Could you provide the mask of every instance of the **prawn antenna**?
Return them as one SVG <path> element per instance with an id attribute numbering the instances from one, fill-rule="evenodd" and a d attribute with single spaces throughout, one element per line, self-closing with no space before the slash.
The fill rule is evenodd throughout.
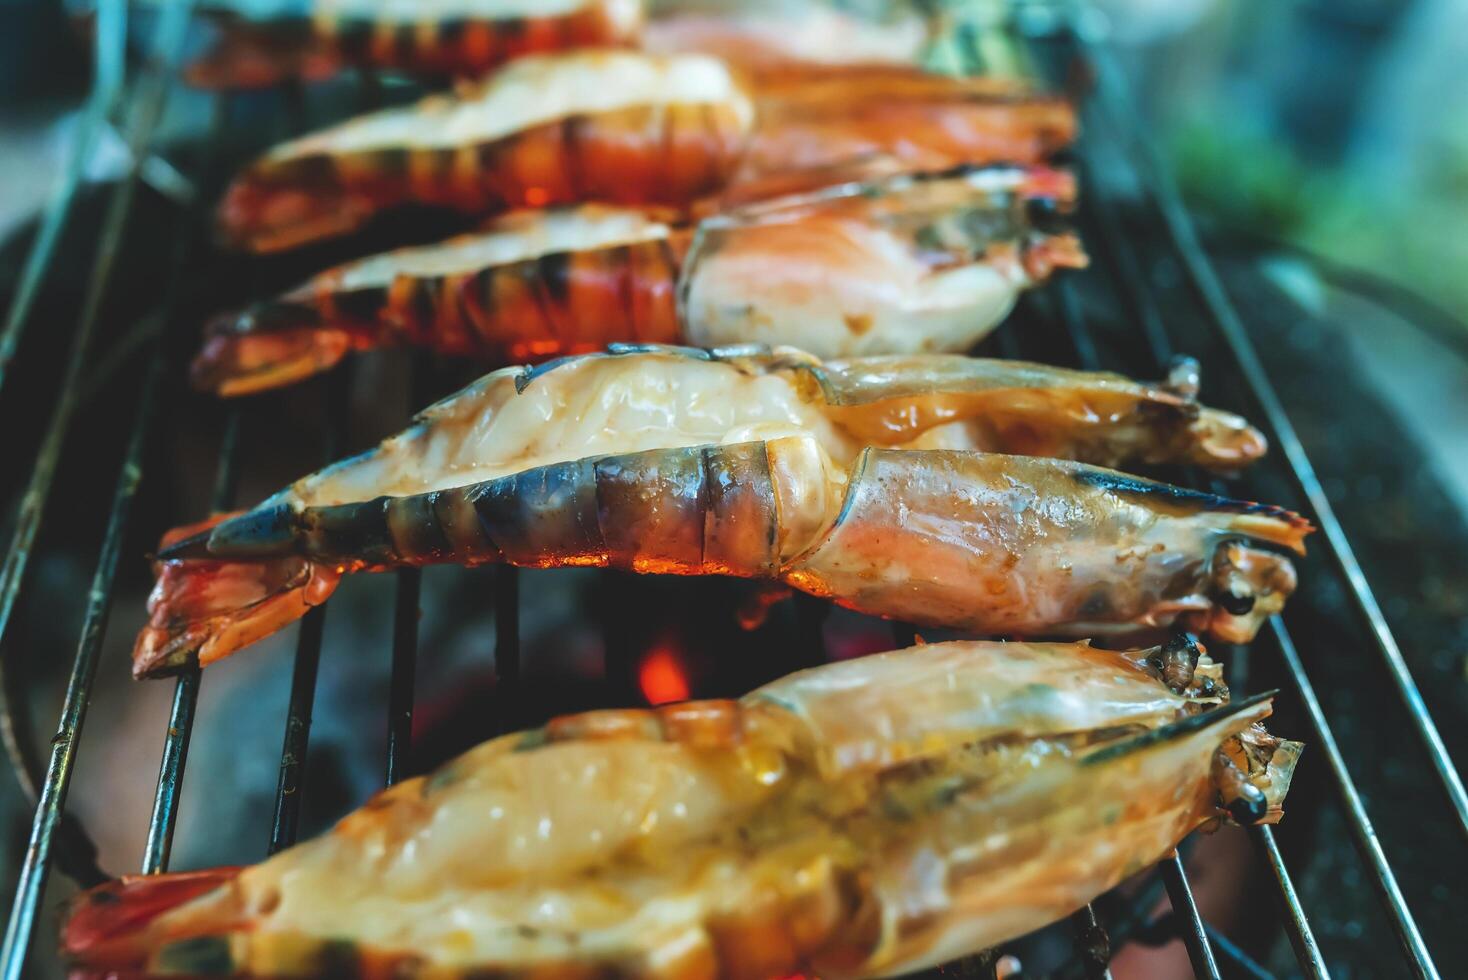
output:
<path id="1" fill-rule="evenodd" d="M 1125 740 L 1104 747 L 1080 760 L 1082 766 L 1099 765 L 1154 746 L 1188 736 L 1212 727 L 1273 699 L 1280 692 L 1276 689 L 1257 694 L 1199 714 L 1192 715 Z"/>

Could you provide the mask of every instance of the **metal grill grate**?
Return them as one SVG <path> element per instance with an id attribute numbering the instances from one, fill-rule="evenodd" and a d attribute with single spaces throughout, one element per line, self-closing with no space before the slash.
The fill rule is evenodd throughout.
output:
<path id="1" fill-rule="evenodd" d="M 1375 649 L 1398 690 L 1462 828 L 1468 832 L 1468 798 L 1369 585 L 1245 329 L 1195 235 L 1176 189 L 1132 112 L 1124 78 L 1106 50 L 1086 37 L 1082 18 L 1054 26 L 1036 46 L 1065 62 L 1087 65 L 1097 84 L 1083 109 L 1082 220 L 1086 241 L 1119 305 L 1142 330 L 1151 363 L 1122 363 L 1094 334 L 1074 285 L 1064 279 L 1022 308 L 1025 330 L 1006 325 L 992 342 L 1006 357 L 1026 354 L 1026 346 L 1058 330 L 1062 340 L 1032 357 L 1155 374 L 1171 359 L 1176 338 L 1115 201 L 1088 173 L 1092 151 L 1102 143 L 1128 160 L 1146 195 L 1145 210 L 1237 369 L 1274 444 L 1322 536 L 1337 577 L 1360 615 L 1363 646 Z M 159 328 L 147 351 L 134 421 L 116 485 L 57 732 L 44 767 L 26 749 L 23 717 L 7 717 L 7 746 L 38 801 L 0 960 L 0 980 L 22 977 L 45 881 L 54 866 L 85 885 L 101 879 L 84 832 L 65 816 L 65 802 L 116 579 L 124 531 L 141 482 L 144 451 L 154 434 L 160 389 L 174 380 L 166 371 L 165 338 L 174 327 L 192 330 L 182 286 L 172 286 L 151 316 Z M 10 629 L 94 346 L 93 335 L 124 242 L 142 165 L 136 162 L 124 180 L 112 188 L 62 385 L 29 480 L 0 577 L 0 641 Z M 1069 975 L 1107 977 L 1110 947 L 1135 938 L 1182 938 L 1197 977 L 1269 976 L 1240 949 L 1204 922 L 1193 899 L 1183 857 L 1175 853 L 1160 863 L 1155 881 L 1132 901 L 1132 912 L 1109 923 L 1110 938 L 1090 906 L 1073 916 L 1074 955 Z M 124 90 L 120 71 L 126 22 L 123 0 L 102 0 L 97 25 L 97 84 L 60 189 L 45 211 L 0 336 L 0 386 L 52 267 L 58 234 L 72 213 L 81 168 Z M 1276 616 L 1260 645 L 1277 647 L 1312 730 L 1302 734 L 1324 757 L 1359 856 L 1401 943 L 1404 966 L 1417 977 L 1437 977 L 1436 969 L 1396 881 L 1283 618 Z M 269 853 L 296 840 L 326 609 L 312 610 L 299 627 Z M 142 865 L 145 874 L 167 869 L 201 678 L 194 668 L 177 679 Z M 403 778 L 411 738 L 421 573 L 397 572 L 387 731 L 386 783 Z M 173 79 L 189 6 L 179 2 L 159 20 L 150 57 L 131 88 L 133 161 L 145 160 Z M 1274 886 L 1284 928 L 1305 976 L 1327 977 L 1325 964 L 1270 827 L 1251 831 L 1260 860 Z M 512 714 L 520 674 L 519 573 L 507 567 L 494 573 L 495 669 L 502 702 Z M 241 462 L 241 406 L 229 411 L 220 443 L 212 505 L 217 512 L 234 507 Z M 324 459 L 335 458 L 347 439 L 349 372 L 339 369 L 326 386 Z M 804 646 L 786 667 L 824 661 L 822 624 L 829 607 L 819 600 L 797 596 L 797 632 Z M 172 283 L 178 283 L 203 230 L 203 202 L 195 201 L 174 236 Z M 622 694 L 634 667 L 626 642 L 607 637 L 607 691 Z M 970 69 L 979 62 L 980 36 L 962 29 L 952 39 L 954 52 Z M 994 958 L 986 955 L 944 969 L 949 976 L 994 976 Z M 1175 913 L 1160 925 L 1146 921 L 1159 881 Z M 229 97 L 216 98 L 213 136 L 227 125 Z M 423 395 L 424 358 L 418 359 L 411 409 Z M 911 643 L 912 627 L 894 624 L 894 641 Z M 377 101 L 376 80 L 366 79 L 364 101 Z M 291 115 L 303 118 L 298 88 Z M 517 727 L 521 719 L 506 716 L 500 727 Z"/>

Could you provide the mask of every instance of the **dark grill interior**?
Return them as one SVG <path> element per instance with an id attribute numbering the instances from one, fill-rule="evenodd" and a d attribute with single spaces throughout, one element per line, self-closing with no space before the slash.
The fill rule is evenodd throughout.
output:
<path id="1" fill-rule="evenodd" d="M 208 407 L 181 393 L 182 366 L 204 314 L 325 265 L 323 254 L 233 263 L 211 252 L 205 235 L 214 191 L 236 161 L 236 128 L 256 146 L 327 119 L 298 87 L 275 94 L 286 125 L 256 118 L 232 96 L 216 97 L 209 136 L 184 154 L 200 192 L 158 228 L 139 164 L 106 192 L 99 225 L 84 227 L 78 171 L 91 149 L 88 137 L 115 104 L 124 107 L 135 159 L 146 161 L 171 91 L 187 11 L 179 4 L 157 21 L 154 52 L 125 87 L 120 79 L 123 23 L 104 14 L 98 24 L 98 87 L 61 194 L 49 206 L 19 269 L 0 345 L 0 398 L 10 420 L 34 418 L 39 442 L 12 433 L 21 496 L 0 578 L 0 635 L 5 641 L 6 745 L 38 803 L 2 951 L 5 980 L 27 975 L 27 953 L 52 942 L 41 919 L 47 875 L 56 870 L 84 885 L 103 880 L 85 830 L 64 811 L 116 585 L 162 526 L 135 527 L 140 494 L 164 492 L 145 481 L 171 432 L 174 452 L 198 453 L 188 433 L 220 420 L 210 508 L 221 512 L 242 505 L 241 478 L 274 455 L 273 442 L 316 440 L 322 462 L 356 448 L 351 365 L 289 394 Z M 1125 79 L 1107 51 L 1071 24 L 1056 22 L 1026 34 L 1020 49 L 1041 72 L 1074 85 L 1082 100 L 1084 139 L 1075 160 L 1082 182 L 1081 230 L 1094 270 L 1062 279 L 1027 301 L 980 352 L 1159 377 L 1177 351 L 1201 356 L 1211 403 L 1245 412 L 1273 441 L 1270 460 L 1234 494 L 1297 504 L 1321 529 L 1302 575 L 1306 590 L 1329 587 L 1343 597 L 1340 630 L 1404 706 L 1411 723 L 1396 751 L 1429 760 L 1419 802 L 1422 822 L 1459 851 L 1468 828 L 1468 797 L 1399 648 L 1242 320 L 1131 107 Z M 742 583 L 649 580 L 613 573 L 587 573 L 576 579 L 500 569 L 460 572 L 494 613 L 489 703 L 446 727 L 413 723 L 424 573 L 396 572 L 391 629 L 364 658 L 390 647 L 385 778 L 389 784 L 485 736 L 539 722 L 553 711 L 642 702 L 644 654 L 660 643 L 676 651 L 697 695 L 728 695 L 813 662 L 912 642 L 912 626 L 876 623 L 799 595 L 753 634 L 733 627 L 733 609 L 751 599 Z M 1359 862 L 1358 905 L 1391 926 L 1401 950 L 1379 956 L 1386 969 L 1423 977 L 1439 975 L 1352 777 L 1353 757 L 1335 738 L 1304 666 L 1329 664 L 1321 636 L 1272 619 L 1254 650 L 1222 650 L 1236 694 L 1283 683 L 1279 732 L 1308 742 L 1303 781 L 1288 809 L 1304 821 L 1311 805 L 1304 789 L 1328 784 Z M 1197 977 L 1273 976 L 1248 950 L 1204 922 L 1190 887 L 1190 844 L 1140 879 L 1079 912 L 1070 923 L 1003 948 L 1025 963 L 1025 975 L 1108 976 L 1109 957 L 1129 943 L 1158 945 L 1180 936 Z M 48 753 L 30 743 L 21 592 L 47 588 L 28 569 L 52 523 L 72 524 L 101 544 L 85 603 L 61 719 Z M 299 626 L 268 853 L 309 832 L 311 723 L 330 612 L 322 606 Z M 603 667 L 597 679 L 553 684 L 522 674 L 522 614 L 552 582 L 580 589 L 589 628 L 599 629 Z M 152 874 L 168 867 L 202 678 L 196 668 L 177 679 L 141 869 Z M 1251 829 L 1255 876 L 1270 892 L 1251 913 L 1288 936 L 1301 976 L 1329 975 L 1272 828 Z M 473 370 L 419 355 L 412 367 L 403 412 L 457 387 Z M 57 266 L 63 230 L 97 242 L 74 312 L 56 298 L 75 273 Z M 57 379 L 24 358 L 35 333 L 69 327 L 77 329 Z M 960 29 L 950 41 L 967 70 L 980 70 L 989 45 L 976 29 Z M 129 406 L 104 434 L 75 424 L 96 397 Z M 943 969 L 949 975 L 992 976 L 1005 965 L 985 955 Z M 266 410 L 274 421 L 311 410 L 291 431 L 255 432 L 248 416 Z M 361 79 L 354 109 L 375 105 L 386 96 L 375 78 Z M 146 298 L 126 288 L 140 268 L 164 290 Z M 52 394 L 27 416 L 16 413 L 38 386 Z M 1166 472 L 1164 478 L 1209 489 L 1196 473 Z M 194 771 L 190 779 L 229 782 L 229 773 Z M 194 426 L 176 424 L 179 411 L 201 413 Z M 290 399 L 288 412 L 261 406 L 276 397 Z M 62 453 L 80 448 L 90 457 L 80 465 Z M 171 519 L 198 519 L 201 512 L 173 509 Z M 127 689 L 97 690 L 98 697 L 127 698 Z M 59 307 L 70 319 L 43 323 Z M 1173 911 L 1156 913 L 1163 891 Z M 73 501 L 91 517 L 68 514 Z"/>

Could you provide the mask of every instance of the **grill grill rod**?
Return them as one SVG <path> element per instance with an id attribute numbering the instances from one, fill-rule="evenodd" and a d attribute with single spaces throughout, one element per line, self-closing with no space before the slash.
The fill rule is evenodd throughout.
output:
<path id="1" fill-rule="evenodd" d="M 78 646 L 21 870 L 11 914 L 0 949 L 0 979 L 21 980 L 40 898 L 51 863 L 52 846 L 61 820 L 105 630 L 128 516 L 141 481 L 143 452 L 154 415 L 165 362 L 161 337 L 154 339 L 131 433 L 116 485 L 105 536 L 89 593 Z M 99 250 L 57 406 L 22 505 L 18 530 L 5 566 L 0 634 L 9 620 L 76 404 L 77 386 L 132 205 L 146 152 L 161 116 L 192 4 L 180 1 L 161 16 L 153 44 L 154 57 L 138 85 L 138 115 L 128 144 L 133 156 L 127 177 L 113 192 L 104 221 Z M 177 305 L 179 275 L 170 278 L 166 309 Z M 187 235 L 179 235 L 174 266 L 182 266 Z M 97 43 L 106 48 L 114 39 L 99 39 Z M 124 25 L 114 19 L 112 30 L 122 30 Z"/>
<path id="2" fill-rule="evenodd" d="M 298 633 L 272 827 L 267 853 L 272 855 L 296 842 L 304 790 L 303 782 L 309 745 L 309 739 L 328 602 L 311 609 L 301 621 Z M 351 365 L 347 364 L 326 378 L 325 389 L 327 428 L 323 442 L 323 460 L 328 465 L 341 455 L 349 429 Z"/>
<path id="3" fill-rule="evenodd" d="M 141 869 L 144 874 L 155 874 L 166 870 L 170 857 L 179 801 L 179 788 L 186 763 L 201 680 L 201 667 L 190 663 L 177 678 L 165 739 L 154 803 L 150 816 Z M 221 441 L 210 505 L 211 512 L 216 515 L 231 509 L 237 493 L 238 479 L 238 454 L 242 412 L 237 404 L 230 404 L 221 433 Z M 216 150 L 226 122 L 229 100 L 224 96 L 216 96 L 213 103 L 203 171 L 207 172 L 218 163 Z"/>
<path id="4" fill-rule="evenodd" d="M 178 678 L 166 733 L 154 805 L 151 813 L 141 870 L 147 875 L 167 870 L 176 823 L 179 794 L 188 752 L 201 680 L 201 668 L 196 664 L 188 666 Z M 239 407 L 231 407 L 223 431 L 211 507 L 215 514 L 231 509 L 237 493 L 238 473 L 238 456 L 241 416 Z"/>
<path id="5" fill-rule="evenodd" d="M 1221 980 L 1218 966 L 1208 939 L 1207 931 L 1189 884 L 1181 857 L 1175 851 L 1158 865 L 1171 904 L 1177 914 L 1179 923 L 1186 926 L 1178 931 L 1187 951 L 1195 976 L 1209 980 Z M 1074 348 L 1079 366 L 1087 370 L 1101 370 L 1102 364 L 1098 350 L 1081 310 L 1074 288 L 1070 283 L 1061 280 L 1054 287 L 1063 324 Z"/>
<path id="6" fill-rule="evenodd" d="M 1174 348 L 1159 309 L 1151 296 L 1131 245 L 1121 229 L 1120 219 L 1107 196 L 1099 193 L 1094 181 L 1085 181 L 1094 191 L 1085 198 L 1085 208 L 1094 216 L 1112 282 L 1126 289 L 1118 289 L 1139 324 L 1151 350 L 1156 370 L 1165 372 L 1174 355 Z M 1270 826 L 1250 828 L 1251 835 L 1263 852 L 1277 887 L 1282 908 L 1286 915 L 1285 927 L 1300 966 L 1308 977 L 1327 978 L 1329 973 L 1276 842 Z M 1094 110 L 1088 104 L 1083 115 L 1088 131 L 1093 132 L 1098 128 Z M 1199 480 L 1190 470 L 1186 483 L 1197 486 Z M 1083 160 L 1079 168 L 1083 181 L 1089 171 Z"/>
<path id="7" fill-rule="evenodd" d="M 1400 648 L 1302 444 L 1256 352 L 1246 330 L 1209 261 L 1187 216 L 1179 190 L 1154 146 L 1135 121 L 1126 80 L 1107 50 L 1073 31 L 1077 43 L 1097 69 L 1099 95 L 1118 132 L 1124 132 L 1140 163 L 1135 167 L 1171 238 L 1173 249 L 1213 323 L 1217 327 L 1268 424 L 1271 435 L 1288 460 L 1291 479 L 1312 510 L 1337 567 L 1408 710 L 1414 728 L 1425 745 L 1464 834 L 1468 838 L 1468 793 L 1405 661 Z"/>
<path id="8" fill-rule="evenodd" d="M 1329 763 L 1360 855 L 1371 869 L 1373 885 L 1385 905 L 1414 975 L 1430 980 L 1439 974 L 1391 869 L 1283 620 L 1278 614 L 1269 620 L 1269 629 L 1279 647 Z M 1128 134 L 1143 159 L 1143 166 L 1134 165 L 1168 228 L 1175 251 L 1193 275 L 1212 283 L 1213 291 L 1198 290 L 1206 305 L 1211 305 L 1210 296 L 1224 303 L 1238 334 L 1228 338 L 1236 360 L 1244 367 L 1240 354 L 1247 354 L 1256 372 L 1244 372 L 1267 415 L 1272 404 L 1285 426 L 1291 426 L 1244 330 L 1203 253 L 1167 170 L 1135 125 Z M 1278 880 L 1288 915 L 1287 925 L 1302 967 L 1314 975 L 1322 975 L 1325 968 L 1304 913 L 1284 871 L 1270 828 L 1262 827 L 1255 833 Z M 1072 31 L 1077 46 L 1097 68 L 1098 94 L 1113 135 L 1120 133 L 1123 123 L 1131 120 L 1123 78 L 1107 53 Z M 1133 306 L 1154 326 L 1162 323 L 1134 260 L 1119 266 L 1116 282 L 1125 283 Z M 1149 329 L 1147 333 L 1158 368 L 1165 368 L 1171 350 L 1165 330 Z M 1129 255 L 1129 246 L 1115 224 L 1114 210 L 1107 217 L 1108 254 Z M 1288 453 L 1291 473 L 1304 493 L 1306 484 L 1321 488 L 1306 458 L 1303 473 L 1295 456 Z M 1163 204 L 1163 191 L 1172 192 L 1170 215 Z M 1291 427 L 1289 433 L 1301 459 L 1304 451 Z M 1225 320 L 1215 312 L 1211 318 L 1222 332 Z M 1435 737 L 1436 731 L 1424 708 L 1423 720 Z M 1378 610 L 1363 577 L 1367 600 Z M 1210 489 L 1220 493 L 1224 488 L 1215 482 Z M 1193 252 L 1191 265 L 1186 246 L 1190 242 Z M 1349 572 L 1342 566 L 1342 575 L 1349 580 Z"/>
<path id="9" fill-rule="evenodd" d="M 98 138 L 119 101 L 124 86 L 127 6 L 126 0 L 99 0 L 94 28 L 94 77 L 92 89 L 75 137 L 71 142 L 62 177 L 46 206 L 20 276 L 0 337 L 0 390 L 3 385 L 41 285 L 44 281 L 72 208 L 85 166 L 94 153 Z"/>

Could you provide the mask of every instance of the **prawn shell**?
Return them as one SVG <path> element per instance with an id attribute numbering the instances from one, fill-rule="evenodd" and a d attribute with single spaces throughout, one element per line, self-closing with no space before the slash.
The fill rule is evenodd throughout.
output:
<path id="1" fill-rule="evenodd" d="M 809 193 L 740 208 L 700 223 L 689 252 L 680 289 L 681 313 L 688 339 L 702 347 L 754 342 L 794 345 L 822 357 L 968 350 L 1003 320 L 1023 290 L 1044 281 L 1057 267 L 1084 267 L 1087 259 L 1072 235 L 1041 231 L 1030 218 L 1030 204 L 1065 194 L 1064 181 L 1046 168 L 969 168 L 921 177 L 903 176 Z"/>
<path id="2" fill-rule="evenodd" d="M 272 86 L 291 78 L 310 81 L 327 78 L 348 67 L 394 70 L 431 78 L 476 76 L 519 57 L 572 48 L 627 45 L 635 42 L 644 16 L 639 0 L 582 0 L 550 15 L 536 16 L 532 4 L 519 16 L 476 15 L 468 4 L 456 15 L 451 4 L 439 4 L 437 12 L 426 8 L 418 17 L 374 20 L 353 13 L 351 3 L 313 0 L 305 16 L 257 20 L 207 8 L 201 11 L 211 22 L 216 38 L 212 48 L 186 66 L 183 77 L 195 86 L 210 89 L 248 89 Z"/>
<path id="3" fill-rule="evenodd" d="M 1216 547 L 1230 536 L 1256 536 L 1295 546 L 1309 526 L 1287 512 L 1191 492 L 1079 464 L 1023 457 L 937 450 L 890 450 L 867 448 L 853 468 L 839 515 L 821 538 L 787 564 L 787 582 L 861 611 L 919 623 L 1001 634 L 1095 635 L 1169 626 L 1188 610 L 1212 611 L 1206 567 Z M 1259 627 L 1257 618 L 1238 624 L 1241 632 Z"/>
<path id="4" fill-rule="evenodd" d="M 195 385 L 228 396 L 249 394 L 329 368 L 349 351 L 405 344 L 428 346 L 441 353 L 499 360 L 534 360 L 588 351 L 616 342 L 676 342 L 684 332 L 700 343 L 759 341 L 792 342 L 826 355 L 935 348 L 965 349 L 995 325 L 1021 289 L 1045 279 L 1054 264 L 1084 265 L 1083 254 L 1039 268 L 1026 258 L 1060 239 L 1035 233 L 1024 207 L 1038 200 L 1063 200 L 1070 190 L 1061 171 L 999 167 L 920 177 L 908 176 L 796 195 L 686 227 L 669 227 L 647 211 L 594 205 L 506 215 L 479 234 L 459 236 L 431 246 L 402 249 L 336 267 L 279 298 L 215 320 L 191 372 Z"/>
<path id="5" fill-rule="evenodd" d="M 219 208 L 219 232 L 226 244 L 253 251 L 276 251 L 356 229 L 380 212 L 402 205 L 423 205 L 483 216 L 511 209 L 592 201 L 686 206 L 726 185 L 742 157 L 755 119 L 747 93 L 722 64 L 700 56 L 653 57 L 626 52 L 592 51 L 525 59 L 458 96 L 433 95 L 412 107 L 384 110 L 279 146 L 249 167 L 228 189 Z M 513 119 L 484 119 L 509 112 L 537 88 L 556 93 Z M 679 102 L 679 83 L 702 87 Z"/>
<path id="6" fill-rule="evenodd" d="M 1268 695 L 1199 713 L 1212 697 L 1172 691 L 1143 667 L 1158 651 L 1109 652 L 1078 645 L 958 641 L 828 665 L 778 680 L 740 699 L 581 714 L 486 743 L 427 775 L 391 786 L 328 832 L 249 869 L 125 881 L 78 898 L 62 941 L 69 961 L 86 968 L 261 975 L 604 976 L 749 978 L 792 972 L 864 978 L 906 972 L 1004 941 L 1057 919 L 1169 850 L 1190 829 L 1217 816 L 1214 769 L 1221 751 L 1277 805 L 1299 747 L 1271 737 L 1256 724 L 1269 712 Z"/>
<path id="7" fill-rule="evenodd" d="M 1184 393 L 1114 377 L 952 357 L 903 357 L 824 362 L 793 349 L 727 348 L 711 351 L 644 344 L 495 373 L 419 414 L 413 426 L 369 452 L 303 478 L 250 513 L 163 548 L 149 624 L 134 650 L 139 676 L 175 669 L 195 656 L 213 660 L 289 622 L 323 600 L 346 572 L 432 563 L 611 566 L 649 572 L 737 575 L 790 584 L 876 614 L 981 631 L 1081 635 L 1154 630 L 1172 625 L 1245 641 L 1296 589 L 1293 565 L 1258 543 L 1299 551 L 1310 524 L 1283 510 L 1187 491 L 1101 469 L 1013 455 L 1030 450 L 1083 459 L 1197 461 L 1220 469 L 1263 451 L 1263 439 L 1238 418 L 1200 408 Z M 1212 423 L 1237 426 L 1242 451 L 1221 454 Z"/>

